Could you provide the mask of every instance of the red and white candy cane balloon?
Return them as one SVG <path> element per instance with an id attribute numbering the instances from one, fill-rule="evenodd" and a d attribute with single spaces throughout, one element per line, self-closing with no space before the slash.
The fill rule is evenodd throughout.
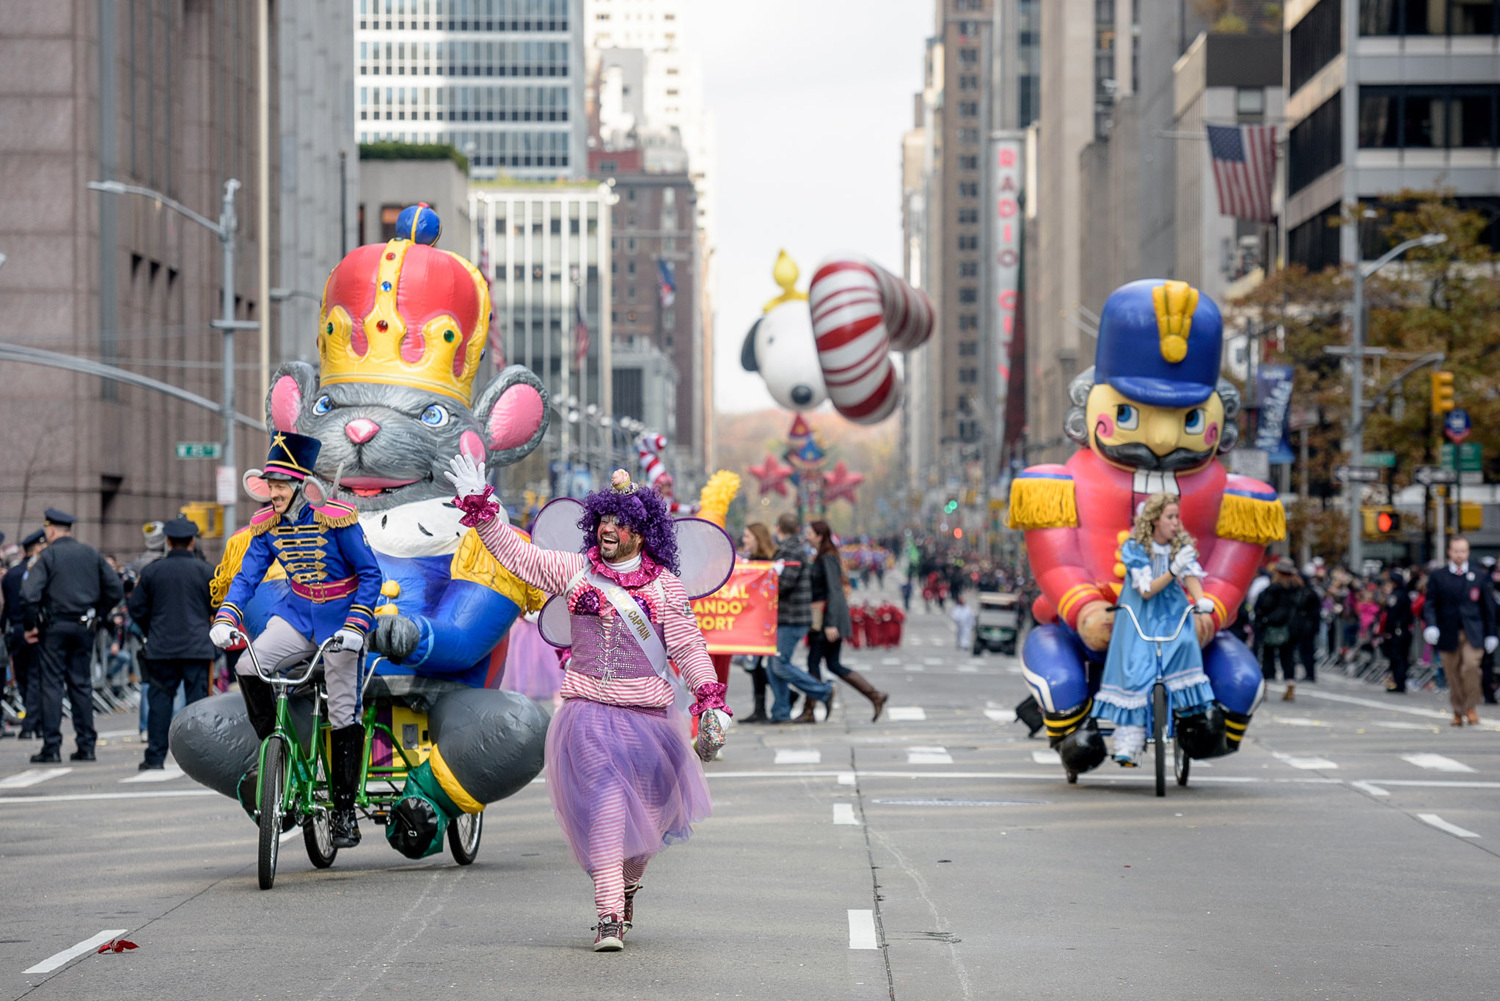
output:
<path id="1" fill-rule="evenodd" d="M 666 448 L 667 441 L 663 435 L 647 433 L 641 436 L 636 443 L 637 453 L 646 483 L 654 489 L 659 479 L 666 474 L 666 469 L 660 458 L 660 452 Z"/>
<path id="2" fill-rule="evenodd" d="M 831 401 L 842 416 L 857 423 L 872 424 L 887 418 L 901 400 L 901 390 L 890 355 L 891 350 L 910 351 L 929 340 L 935 315 L 927 295 L 867 259 L 857 254 L 839 254 L 826 259 L 814 273 L 808 296 L 818 359 Z"/>

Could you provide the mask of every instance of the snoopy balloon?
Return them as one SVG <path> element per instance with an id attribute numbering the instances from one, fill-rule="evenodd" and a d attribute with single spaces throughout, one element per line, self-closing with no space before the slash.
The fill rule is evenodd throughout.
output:
<path id="1" fill-rule="evenodd" d="M 784 250 L 779 255 L 772 274 L 783 293 L 768 303 L 742 343 L 741 367 L 761 375 L 770 394 L 782 408 L 796 411 L 811 410 L 829 399 L 844 418 L 863 424 L 878 423 L 892 413 L 902 397 L 891 354 L 892 350 L 909 351 L 923 344 L 932 335 L 933 309 L 925 294 L 860 255 L 845 253 L 828 258 L 817 268 L 807 294 L 795 290 L 799 269 Z"/>

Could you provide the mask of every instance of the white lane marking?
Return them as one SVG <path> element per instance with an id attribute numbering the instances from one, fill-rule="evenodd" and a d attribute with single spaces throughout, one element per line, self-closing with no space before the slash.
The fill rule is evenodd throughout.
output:
<path id="1" fill-rule="evenodd" d="M 1417 814 L 1417 818 L 1435 828 L 1462 838 L 1480 838 L 1479 834 L 1468 830 L 1443 820 L 1439 815 L 1428 813 Z"/>
<path id="2" fill-rule="evenodd" d="M 220 795 L 213 790 L 204 788 L 200 789 L 83 794 L 61 794 L 46 796 L 0 796 L 0 806 L 11 804 L 77 802 L 82 801 L 143 799 Z"/>
<path id="3" fill-rule="evenodd" d="M 854 950 L 875 950 L 879 948 L 877 939 L 872 910 L 859 910 L 851 909 L 847 911 L 849 930 L 849 949 Z"/>
<path id="4" fill-rule="evenodd" d="M 299 827 L 295 827 L 290 830 L 282 834 L 279 839 L 281 844 L 284 845 L 296 838 L 300 837 L 304 831 Z"/>
<path id="5" fill-rule="evenodd" d="M 907 764 L 954 764 L 953 759 L 944 746 L 915 746 L 907 749 Z"/>
<path id="6" fill-rule="evenodd" d="M 1390 792 L 1370 782 L 1364 781 L 1351 781 L 1350 785 L 1354 788 L 1376 797 L 1389 797 Z"/>
<path id="7" fill-rule="evenodd" d="M 1450 720 L 1452 713 L 1416 707 L 1394 705 L 1389 702 L 1383 702 L 1375 700 L 1326 692 L 1315 691 L 1305 688 L 1299 694 L 1321 699 L 1383 710 L 1428 718 Z M 1486 725 L 1486 729 L 1492 728 Z"/>
<path id="8" fill-rule="evenodd" d="M 1336 763 L 1320 757 L 1302 757 L 1280 752 L 1272 752 L 1274 757 L 1295 768 L 1303 770 L 1333 770 L 1339 767 Z"/>
<path id="9" fill-rule="evenodd" d="M 886 717 L 895 722 L 918 722 L 925 721 L 927 717 L 924 708 L 916 706 L 905 706 L 901 707 L 891 707 L 886 710 Z"/>
<path id="10" fill-rule="evenodd" d="M 984 709 L 984 715 L 990 720 L 996 722 L 1008 722 L 1012 719 L 1014 714 L 1006 710 L 998 709 Z"/>
<path id="11" fill-rule="evenodd" d="M 899 666 L 902 662 L 901 658 L 897 657 L 884 657 L 880 663 L 885 666 Z"/>
<path id="12" fill-rule="evenodd" d="M 101 732 L 97 734 L 97 739 L 108 739 L 138 736 L 141 731 L 133 728 L 132 729 Z"/>
<path id="13" fill-rule="evenodd" d="M 774 763 L 779 765 L 804 764 L 819 764 L 821 760 L 821 752 L 817 750 L 780 749 L 776 751 Z"/>
<path id="14" fill-rule="evenodd" d="M 1025 672 L 1022 667 L 1018 665 L 1011 665 L 1006 668 L 1006 673 L 1013 675 L 1021 675 Z"/>
<path id="15" fill-rule="evenodd" d="M 14 774 L 0 780 L 0 788 L 26 788 L 71 772 L 73 768 L 67 767 L 49 768 L 32 769 Z"/>
<path id="16" fill-rule="evenodd" d="M 969 664 L 962 664 L 964 665 L 959 665 L 957 669 L 958 673 L 975 674 L 980 673 L 980 668 L 977 666 Z"/>
<path id="17" fill-rule="evenodd" d="M 904 667 L 904 670 L 908 672 L 925 673 L 926 667 L 921 664 L 909 664 Z"/>
<path id="18" fill-rule="evenodd" d="M 1391 721 L 1378 720 L 1372 721 L 1373 725 L 1391 729 L 1408 730 L 1436 733 L 1440 732 L 1438 727 L 1432 725 L 1402 721 Z"/>
<path id="19" fill-rule="evenodd" d="M 923 663 L 929 666 L 940 666 L 944 664 L 944 660 L 942 658 L 932 657 L 927 657 L 923 659 Z"/>
<path id="20" fill-rule="evenodd" d="M 1331 724 L 1320 720 L 1304 717 L 1273 716 L 1272 720 L 1277 723 L 1285 725 L 1305 727 L 1327 727 Z"/>
<path id="21" fill-rule="evenodd" d="M 1059 754 L 1055 750 L 1047 749 L 1036 749 L 1031 752 L 1032 761 L 1038 764 L 1049 765 L 1057 765 L 1061 764 L 1061 759 Z"/>
<path id="22" fill-rule="evenodd" d="M 1475 769 L 1456 760 L 1437 753 L 1415 753 L 1401 755 L 1402 759 L 1420 768 L 1438 771 L 1458 773 L 1475 773 Z"/>
<path id="23" fill-rule="evenodd" d="M 834 803 L 833 808 L 833 824 L 838 825 L 859 826 L 859 821 L 855 815 L 853 805 L 848 803 Z"/>
<path id="24" fill-rule="evenodd" d="M 841 772 L 837 774 L 837 783 L 842 786 L 854 786 L 856 783 L 856 777 L 854 772 Z"/>
<path id="25" fill-rule="evenodd" d="M 104 943 L 126 933 L 130 929 L 107 929 L 26 969 L 23 974 L 42 974 L 49 973 L 78 957 L 91 952 Z"/>
<path id="26" fill-rule="evenodd" d="M 951 771 L 860 770 L 857 774 L 860 779 L 899 779 L 923 781 L 936 778 L 961 780 L 992 779 L 1046 782 L 1058 782 L 1058 776 L 1039 772 Z M 800 781 L 810 778 L 836 778 L 841 772 L 830 770 L 808 770 L 755 771 L 711 771 L 706 773 L 709 779 L 794 779 Z M 1265 778 L 1250 776 L 1200 776 L 1195 775 L 1193 782 L 1222 783 L 1327 785 L 1341 785 L 1343 780 L 1327 777 Z M 1404 785 L 1428 787 L 1500 788 L 1500 783 L 1408 782 L 1404 783 L 1381 779 L 1377 781 L 1384 785 Z M 1106 782 L 1155 782 L 1151 776 L 1132 776 L 1109 772 L 1080 776 L 1081 781 L 1086 778 Z"/>
<path id="27" fill-rule="evenodd" d="M 175 765 L 169 765 L 160 770 L 150 770 L 142 772 L 135 776 L 120 780 L 120 784 L 143 783 L 153 783 L 169 781 L 180 777 L 184 774 L 181 768 Z"/>

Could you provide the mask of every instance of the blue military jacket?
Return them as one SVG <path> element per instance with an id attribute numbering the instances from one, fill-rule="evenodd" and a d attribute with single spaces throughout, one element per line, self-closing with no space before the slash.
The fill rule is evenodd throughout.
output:
<path id="1" fill-rule="evenodd" d="M 347 628 L 363 634 L 370 630 L 383 578 L 381 570 L 359 524 L 356 509 L 333 500 L 317 505 L 304 504 L 292 519 L 282 519 L 268 505 L 252 517 L 249 531 L 254 535 L 215 619 L 244 630 L 245 609 L 273 563 L 280 562 L 290 586 L 267 612 L 269 616 L 281 617 L 310 640 L 319 644 L 340 629 Z"/>

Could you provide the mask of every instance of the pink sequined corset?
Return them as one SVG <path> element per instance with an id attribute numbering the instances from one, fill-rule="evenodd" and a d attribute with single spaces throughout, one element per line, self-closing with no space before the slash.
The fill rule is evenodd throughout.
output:
<path id="1" fill-rule="evenodd" d="M 571 615 L 572 655 L 568 668 L 570 672 L 606 681 L 617 679 L 633 679 L 657 676 L 654 668 L 640 645 L 615 615 L 607 619 L 594 615 L 576 615 Z M 658 637 L 663 638 L 662 626 L 652 623 Z"/>

